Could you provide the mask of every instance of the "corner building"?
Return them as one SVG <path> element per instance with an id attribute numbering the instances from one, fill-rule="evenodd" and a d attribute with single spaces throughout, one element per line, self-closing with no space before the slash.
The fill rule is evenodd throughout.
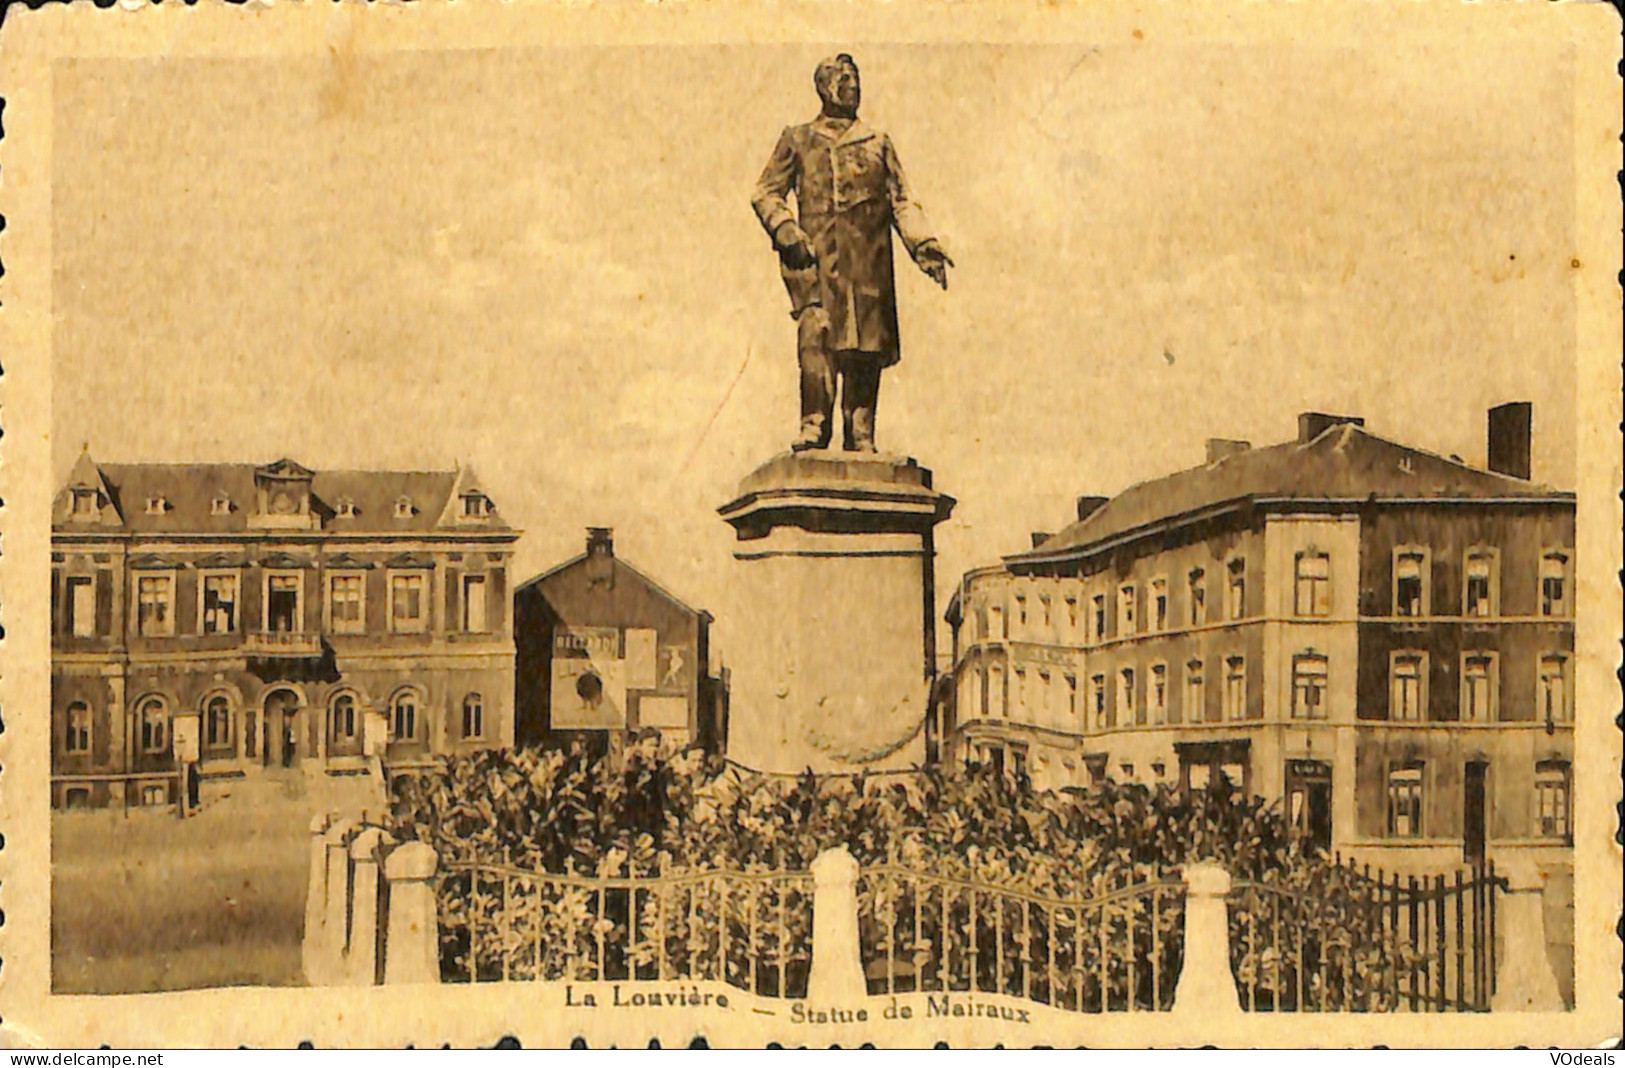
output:
<path id="1" fill-rule="evenodd" d="M 276 769 L 335 774 L 371 774 L 423 765 L 436 755 L 513 743 L 514 648 L 508 610 L 507 573 L 517 531 L 507 526 L 471 469 L 438 472 L 312 471 L 286 459 L 270 464 L 98 464 L 85 452 L 54 500 L 52 570 L 52 798 L 61 807 L 173 803 L 178 785 L 177 728 L 191 716 L 201 780 L 262 776 Z"/>
<path id="2" fill-rule="evenodd" d="M 1134 486 L 1113 498 L 1080 497 L 1076 521 L 1054 535 L 1034 535 L 1034 548 L 965 575 L 946 615 L 953 629 L 953 683 L 935 713 L 950 758 L 994 763 L 1042 788 L 1081 784 L 1104 777 L 1199 788 L 1221 774 L 1249 793 L 1280 800 L 1296 829 L 1319 844 L 1395 870 L 1437 871 L 1498 857 L 1564 867 L 1571 840 L 1575 496 L 1528 482 L 1530 407 L 1518 403 L 1491 412 L 1488 471 L 1389 441 L 1365 430 L 1359 418 L 1301 415 L 1297 440 L 1263 448 L 1214 439 L 1205 465 Z"/>

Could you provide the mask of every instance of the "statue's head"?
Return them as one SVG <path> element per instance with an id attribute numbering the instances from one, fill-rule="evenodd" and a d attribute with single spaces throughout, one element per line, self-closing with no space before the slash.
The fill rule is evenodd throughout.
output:
<path id="1" fill-rule="evenodd" d="M 842 53 L 820 62 L 815 70 L 814 77 L 815 86 L 826 110 L 838 113 L 855 114 L 861 99 L 861 89 L 857 65 L 850 55 Z"/>

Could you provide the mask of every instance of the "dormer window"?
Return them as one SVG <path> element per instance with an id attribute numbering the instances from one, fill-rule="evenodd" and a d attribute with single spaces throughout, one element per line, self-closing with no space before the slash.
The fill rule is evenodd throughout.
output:
<path id="1" fill-rule="evenodd" d="M 168 507 L 166 498 L 161 495 L 146 497 L 145 504 L 145 513 L 149 515 L 162 515 L 166 512 Z"/>
<path id="2" fill-rule="evenodd" d="M 337 518 L 355 518 L 357 514 L 357 510 L 354 500 L 348 497 L 344 497 L 337 500 L 335 513 Z"/>
<path id="3" fill-rule="evenodd" d="M 72 514 L 79 518 L 88 518 L 93 517 L 97 514 L 98 508 L 97 500 L 98 494 L 94 488 L 77 488 L 72 491 Z"/>
<path id="4" fill-rule="evenodd" d="M 219 493 L 213 498 L 211 504 L 211 515 L 217 516 L 230 515 L 232 508 L 232 503 L 229 497 L 223 493 Z"/>
<path id="5" fill-rule="evenodd" d="M 402 496 L 396 500 L 394 508 L 394 516 L 398 519 L 402 519 L 411 518 L 414 513 L 414 507 L 411 498 L 406 496 Z"/>
<path id="6" fill-rule="evenodd" d="M 461 495 L 462 514 L 464 518 L 476 519 L 485 518 L 490 514 L 491 504 L 490 499 L 480 492 L 470 492 Z"/>

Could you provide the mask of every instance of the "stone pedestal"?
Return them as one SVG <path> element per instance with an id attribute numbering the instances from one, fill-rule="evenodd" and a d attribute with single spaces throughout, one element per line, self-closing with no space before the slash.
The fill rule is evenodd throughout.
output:
<path id="1" fill-rule="evenodd" d="M 924 723 L 930 682 L 935 669 L 934 526 L 948 517 L 955 501 L 931 488 L 931 473 L 907 457 L 812 450 L 774 457 L 742 480 L 737 498 L 718 510 L 737 533 L 735 576 L 739 618 L 729 619 L 731 680 L 728 753 L 747 767 L 774 772 L 878 770 L 916 765 L 924 759 Z"/>

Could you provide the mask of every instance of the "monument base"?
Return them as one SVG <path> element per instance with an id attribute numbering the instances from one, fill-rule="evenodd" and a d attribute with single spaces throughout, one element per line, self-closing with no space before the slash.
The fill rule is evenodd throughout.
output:
<path id="1" fill-rule="evenodd" d="M 922 764 L 928 693 L 935 667 L 934 526 L 950 515 L 954 500 L 932 489 L 930 472 L 908 457 L 815 450 L 777 455 L 742 480 L 737 498 L 718 511 L 737 531 L 735 580 L 740 587 L 741 618 L 730 620 L 729 656 L 731 684 L 728 756 L 755 770 L 784 773 L 882 770 Z"/>

